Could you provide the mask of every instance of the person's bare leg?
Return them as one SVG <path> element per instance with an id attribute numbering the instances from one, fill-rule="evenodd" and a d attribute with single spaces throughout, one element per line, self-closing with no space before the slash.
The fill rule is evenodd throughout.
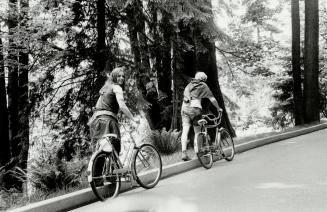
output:
<path id="1" fill-rule="evenodd" d="M 194 138 L 194 149 L 195 153 L 198 153 L 198 145 L 197 141 L 198 133 L 201 132 L 201 127 L 199 126 L 193 126 L 195 135 Z"/>
<path id="2" fill-rule="evenodd" d="M 189 156 L 188 158 L 186 151 L 187 147 L 187 143 L 188 135 L 190 128 L 190 126 L 185 126 L 184 124 L 181 137 L 182 153 L 182 160 L 189 160 Z"/>

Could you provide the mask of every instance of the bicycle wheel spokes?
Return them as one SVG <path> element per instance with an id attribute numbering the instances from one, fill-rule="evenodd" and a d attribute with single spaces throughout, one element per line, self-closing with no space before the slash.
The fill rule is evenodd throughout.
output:
<path id="1" fill-rule="evenodd" d="M 133 173 L 135 178 L 139 185 L 147 189 L 152 188 L 157 184 L 160 179 L 162 171 L 162 163 L 161 158 L 158 152 L 152 145 L 148 144 L 143 144 L 136 152 L 133 159 L 133 165 L 132 163 Z"/>
<path id="2" fill-rule="evenodd" d="M 208 141 L 205 134 L 203 133 L 199 133 L 197 137 L 198 151 L 197 156 L 202 166 L 207 169 L 211 168 L 213 163 L 213 156 L 210 150 L 210 145 L 209 147 Z"/>
<path id="3" fill-rule="evenodd" d="M 115 162 L 112 157 L 113 157 L 112 153 L 107 153 L 102 152 L 98 153 L 94 156 L 92 156 L 90 165 L 92 166 L 90 175 L 92 180 L 90 183 L 92 189 L 94 193 L 98 198 L 99 200 L 103 201 L 108 198 L 117 196 L 118 193 L 120 188 L 120 178 L 117 174 L 113 174 L 113 170 L 117 168 L 117 163 L 115 163 Z"/>
<path id="4" fill-rule="evenodd" d="M 229 161 L 233 160 L 235 153 L 234 143 L 232 138 L 226 129 L 222 129 L 221 132 L 221 138 L 220 145 L 223 155 L 223 156 L 225 159 L 225 160 Z"/>

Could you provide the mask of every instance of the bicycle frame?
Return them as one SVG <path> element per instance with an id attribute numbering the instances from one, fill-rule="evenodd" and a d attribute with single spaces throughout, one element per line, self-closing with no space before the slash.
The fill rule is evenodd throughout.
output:
<path id="1" fill-rule="evenodd" d="M 218 128 L 221 121 L 222 114 L 220 112 L 218 116 L 214 118 L 210 118 L 209 115 L 202 115 L 203 119 L 199 120 L 199 123 L 201 127 L 201 132 L 199 133 L 204 133 L 207 137 L 208 133 L 208 129 L 212 128 L 216 128 L 215 131 L 215 141 L 208 147 L 210 147 L 210 151 L 214 154 L 218 154 L 218 149 L 221 150 L 220 146 L 221 138 L 221 133 L 220 135 L 221 128 Z M 214 121 L 213 125 L 207 125 L 206 126 L 207 122 L 204 118 L 206 118 L 210 121 Z"/>
<path id="2" fill-rule="evenodd" d="M 122 162 L 121 160 L 118 153 L 114 147 L 111 143 L 110 139 L 110 135 L 116 138 L 118 137 L 114 134 L 108 134 L 103 136 L 104 137 L 105 137 L 107 141 L 106 143 L 110 145 L 112 147 L 110 148 L 107 147 L 106 149 L 109 150 L 109 148 L 114 155 L 118 164 L 119 169 L 115 171 L 120 177 L 124 177 L 126 182 L 130 182 L 133 180 L 131 179 L 136 180 L 135 173 L 132 173 L 132 165 L 133 157 L 136 152 L 139 148 L 136 143 L 132 136 L 129 137 L 131 137 L 127 151 L 125 157 Z M 147 162 L 147 161 L 139 157 L 140 161 L 145 165 L 150 165 L 144 163 Z M 100 149 L 97 151 L 105 151 L 105 144 L 101 149 L 101 143 L 100 145 Z M 142 157 L 144 157 L 143 154 Z M 99 142 L 101 141 L 100 139 Z"/>
<path id="3" fill-rule="evenodd" d="M 130 186 L 133 187 L 135 182 L 142 187 L 148 189 L 153 188 L 159 182 L 162 171 L 162 163 L 160 155 L 153 145 L 147 143 L 143 144 L 137 145 L 133 137 L 131 136 L 126 154 L 121 158 L 113 145 L 114 139 L 117 139 L 117 135 L 113 134 L 106 134 L 97 141 L 97 151 L 93 153 L 89 163 L 87 171 L 88 173 L 88 181 L 95 195 L 102 201 L 108 198 L 117 196 L 122 182 L 130 182 Z"/>

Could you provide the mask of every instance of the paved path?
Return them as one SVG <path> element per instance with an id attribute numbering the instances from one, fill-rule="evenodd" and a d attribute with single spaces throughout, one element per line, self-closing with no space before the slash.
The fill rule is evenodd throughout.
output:
<path id="1" fill-rule="evenodd" d="M 235 159 L 231 162 L 220 161 L 215 163 L 211 169 L 198 168 L 163 180 L 154 188 L 150 190 L 139 188 L 122 194 L 117 198 L 103 202 L 99 202 L 74 210 L 79 212 L 90 211 L 100 212 L 105 211 L 139 211 L 160 211 L 197 212 L 226 211 L 266 211 L 327 211 L 327 129 L 261 147 L 235 156 Z"/>

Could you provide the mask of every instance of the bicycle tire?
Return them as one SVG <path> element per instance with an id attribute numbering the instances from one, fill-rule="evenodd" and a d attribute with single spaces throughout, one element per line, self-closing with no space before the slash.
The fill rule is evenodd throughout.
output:
<path id="1" fill-rule="evenodd" d="M 234 157 L 235 153 L 235 148 L 233 140 L 229 133 L 226 129 L 222 128 L 221 130 L 220 128 L 221 139 L 220 143 L 220 147 L 222 151 L 224 159 L 227 161 L 232 161 Z"/>
<path id="2" fill-rule="evenodd" d="M 113 170 L 118 168 L 118 164 L 115 161 L 115 157 L 113 153 L 101 152 L 96 152 L 91 158 L 88 169 L 89 179 L 88 179 L 93 192 L 97 198 L 101 201 L 103 201 L 109 198 L 113 198 L 118 195 L 121 183 L 119 174 L 113 174 Z"/>
<path id="3" fill-rule="evenodd" d="M 142 187 L 146 189 L 150 189 L 157 185 L 160 179 L 162 172 L 162 162 L 160 154 L 154 146 L 150 144 L 143 144 L 138 148 L 133 157 L 132 168 L 133 172 L 132 172 L 137 183 Z"/>
<path id="4" fill-rule="evenodd" d="M 200 163 L 204 168 L 209 169 L 212 167 L 213 163 L 213 155 L 210 149 L 210 144 L 209 146 L 208 140 L 205 134 L 206 133 L 200 132 L 197 137 L 198 151 L 197 156 Z"/>

